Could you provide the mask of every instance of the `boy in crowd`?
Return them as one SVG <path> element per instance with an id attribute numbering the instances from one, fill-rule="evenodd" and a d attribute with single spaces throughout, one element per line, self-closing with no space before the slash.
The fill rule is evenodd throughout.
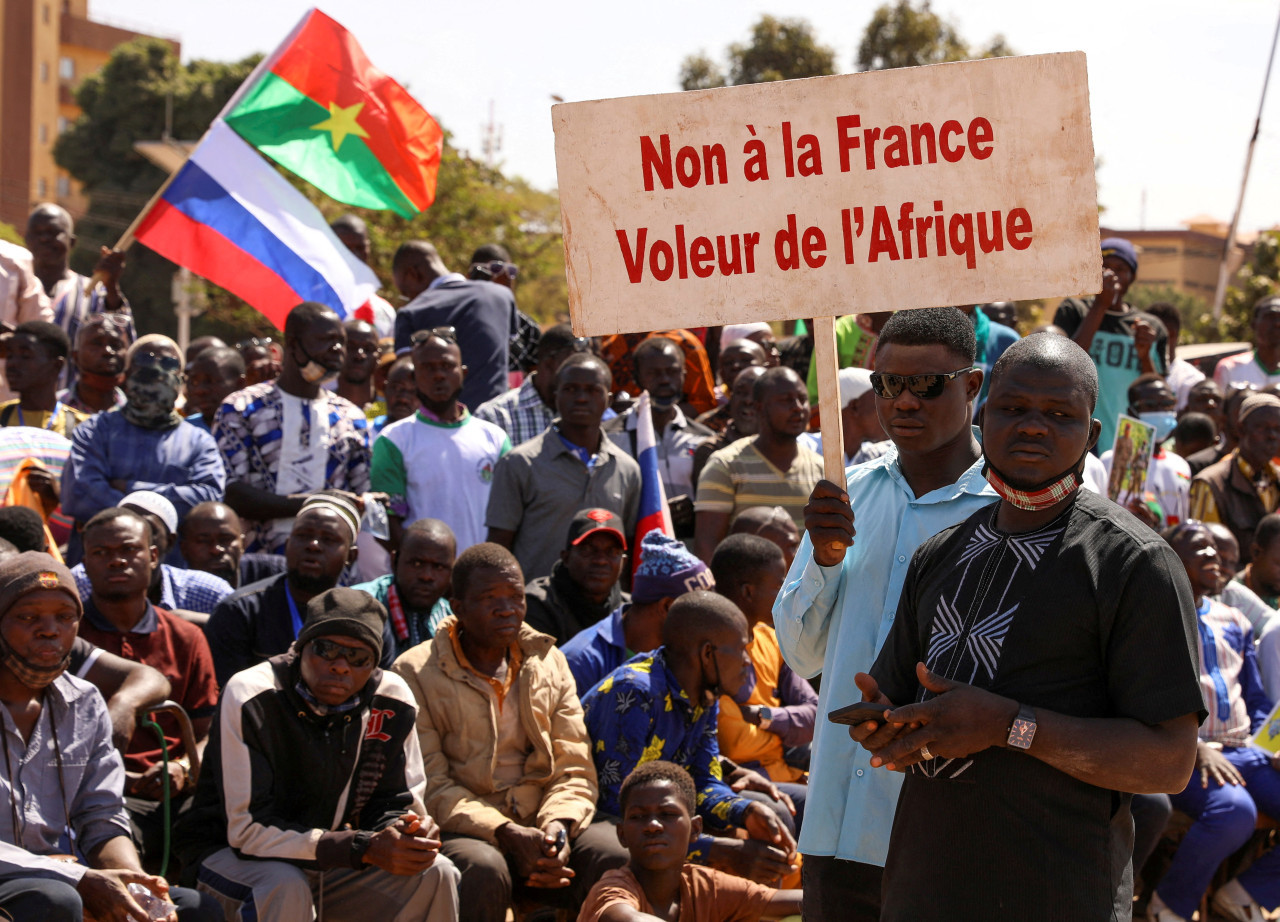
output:
<path id="1" fill-rule="evenodd" d="M 809 683 L 795 674 L 782 659 L 772 621 L 772 606 L 785 580 L 787 570 L 781 549 L 771 542 L 755 535 L 733 535 L 721 542 L 712 558 L 711 567 L 717 591 L 735 603 L 747 618 L 752 637 L 747 649 L 757 678 L 745 703 L 737 704 L 727 696 L 721 696 L 717 733 L 721 752 L 737 764 L 761 771 L 790 797 L 796 809 L 795 820 L 798 830 L 802 825 L 806 791 L 806 772 L 790 763 L 786 749 L 803 746 L 802 764 L 807 767 L 808 746 L 813 739 L 818 697 Z"/>
<path id="2" fill-rule="evenodd" d="M 626 778 L 621 789 L 622 820 L 618 827 L 618 838 L 631 856 L 626 867 L 607 872 L 591 890 L 578 922 L 736 922 L 793 915 L 800 911 L 801 897 L 799 890 L 776 890 L 723 872 L 686 863 L 685 856 L 691 843 L 701 832 L 702 818 L 696 815 L 696 792 L 690 774 L 674 763 L 659 760 L 642 764 Z"/>
<path id="3" fill-rule="evenodd" d="M 1270 754 L 1248 744 L 1252 734 L 1258 731 L 1273 705 L 1263 689 L 1254 650 L 1254 635 L 1240 612 L 1208 597 L 1216 588 L 1221 577 L 1215 540 L 1204 523 L 1188 522 L 1166 533 L 1166 538 L 1184 565 L 1196 603 L 1200 683 L 1209 714 L 1199 730 L 1195 768 L 1185 789 L 1172 797 L 1173 805 L 1194 820 L 1153 896 L 1147 913 L 1153 922 L 1181 922 L 1190 919 L 1220 864 L 1252 836 L 1259 811 L 1273 816 L 1280 812 L 1280 775 Z M 1233 922 L 1264 919 L 1260 905 L 1273 909 L 1280 904 L 1280 850 L 1271 849 L 1214 894 L 1213 912 Z"/>
<path id="4" fill-rule="evenodd" d="M 717 825 L 718 838 L 703 834 L 689 852 L 689 858 L 757 880 L 775 880 L 794 871 L 794 838 L 767 796 L 754 792 L 738 794 L 723 777 L 715 730 L 721 694 L 736 695 L 747 680 L 750 661 L 746 654 L 748 635 L 746 619 L 733 603 L 716 593 L 700 590 L 683 594 L 671 607 L 663 631 L 663 647 L 635 657 L 598 683 L 583 699 L 586 725 L 594 745 L 592 752 L 599 777 L 601 811 L 618 815 L 622 780 L 639 764 L 654 759 L 678 760 L 697 780 L 697 813 Z M 746 829 L 747 839 L 732 838 L 732 827 Z"/>

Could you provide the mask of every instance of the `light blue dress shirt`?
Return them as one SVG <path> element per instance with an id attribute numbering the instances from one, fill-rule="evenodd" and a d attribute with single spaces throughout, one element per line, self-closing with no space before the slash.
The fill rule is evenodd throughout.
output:
<path id="1" fill-rule="evenodd" d="M 850 739 L 846 727 L 827 721 L 828 712 L 862 699 L 853 677 L 869 669 L 889 633 L 910 562 L 919 544 L 946 528 L 959 523 L 997 498 L 982 474 L 981 458 L 954 483 L 917 498 L 903 477 L 896 447 L 881 457 L 846 470 L 848 492 L 855 515 L 856 537 L 841 566 L 826 568 L 816 564 L 807 532 L 773 609 L 775 630 L 785 660 L 797 674 L 807 678 L 822 673 L 805 819 L 798 846 L 802 853 L 884 866 L 902 775 L 869 765 L 870 754 Z"/>

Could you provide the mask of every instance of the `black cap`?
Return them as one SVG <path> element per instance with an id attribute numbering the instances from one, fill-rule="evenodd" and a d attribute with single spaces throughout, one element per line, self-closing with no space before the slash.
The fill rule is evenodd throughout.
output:
<path id="1" fill-rule="evenodd" d="M 627 542 L 623 531 L 624 525 L 620 516 L 609 510 L 601 508 L 592 508 L 579 511 L 573 518 L 569 529 L 567 546 L 576 546 L 592 534 L 603 531 L 617 537 L 621 543 L 623 550 L 627 550 Z"/>
<path id="2" fill-rule="evenodd" d="M 361 590 L 338 586 L 313 597 L 306 606 L 306 619 L 295 644 L 299 650 L 309 641 L 319 636 L 332 635 L 349 636 L 365 643 L 380 657 L 383 644 L 383 629 L 387 619 L 387 612 L 384 606 L 369 594 Z"/>

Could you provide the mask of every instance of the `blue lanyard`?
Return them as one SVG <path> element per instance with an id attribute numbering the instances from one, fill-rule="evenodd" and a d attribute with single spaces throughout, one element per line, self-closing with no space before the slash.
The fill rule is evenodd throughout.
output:
<path id="1" fill-rule="evenodd" d="M 303 627 L 303 621 L 300 615 L 295 601 L 287 585 L 286 586 L 286 596 L 291 616 L 294 638 L 296 639 Z"/>
<path id="2" fill-rule="evenodd" d="M 51 430 L 59 413 L 62 408 L 62 403 L 57 400 L 47 423 L 43 428 L 46 430 Z M 19 422 L 19 426 L 25 426 L 25 419 L 23 411 L 19 404 L 17 408 Z"/>

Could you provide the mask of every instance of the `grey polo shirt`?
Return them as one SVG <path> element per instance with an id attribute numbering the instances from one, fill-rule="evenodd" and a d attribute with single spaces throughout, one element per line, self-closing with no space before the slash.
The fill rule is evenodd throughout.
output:
<path id="1" fill-rule="evenodd" d="M 550 428 L 513 449 L 496 464 L 486 515 L 487 528 L 514 531 L 513 552 L 520 564 L 526 581 L 549 574 L 566 543 L 569 526 L 574 515 L 581 509 L 598 507 L 611 510 L 623 518 L 629 540 L 635 531 L 641 488 L 641 474 L 637 462 L 603 436 L 591 470 L 565 446 L 556 429 Z"/>
<path id="2" fill-rule="evenodd" d="M 656 445 L 659 469 L 668 500 L 683 495 L 693 498 L 696 486 L 692 481 L 693 458 L 695 450 L 704 442 L 713 437 L 715 433 L 699 422 L 688 420 L 677 405 L 672 420 L 667 423 Z M 638 416 L 633 406 L 621 415 L 604 423 L 602 429 L 616 445 L 634 459 L 637 453 L 636 446 Z"/>

